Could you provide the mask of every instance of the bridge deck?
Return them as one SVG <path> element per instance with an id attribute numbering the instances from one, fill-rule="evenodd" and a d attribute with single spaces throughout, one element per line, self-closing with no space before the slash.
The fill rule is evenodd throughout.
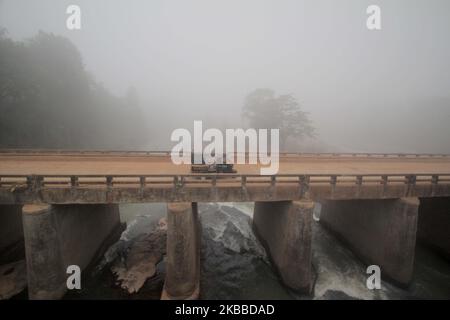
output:
<path id="1" fill-rule="evenodd" d="M 123 175 L 190 174 L 190 165 L 175 165 L 171 162 L 170 157 L 164 154 L 152 155 L 102 154 L 104 155 L 92 154 L 81 155 L 73 154 L 30 154 L 0 153 L 0 175 L 90 175 Z M 400 156 L 390 155 L 386 156 L 378 155 L 371 156 L 342 154 L 334 156 L 325 154 L 321 156 L 281 155 L 279 174 L 418 174 L 425 173 L 450 174 L 450 157 L 440 156 Z M 235 165 L 239 174 L 259 174 L 260 166 L 256 165 Z"/>
<path id="2" fill-rule="evenodd" d="M 392 198 L 406 196 L 450 196 L 450 156 L 440 155 L 330 154 L 282 154 L 280 158 L 280 169 L 275 177 L 259 177 L 260 165 L 236 165 L 237 174 L 231 175 L 191 174 L 189 165 L 174 166 L 167 153 L 123 152 L 87 152 L 83 154 L 75 152 L 0 152 L 0 204 L 45 202 L 54 203 L 156 202 L 173 201 L 250 201 L 293 200 L 308 196 L 315 199 L 325 198 L 340 199 L 369 198 Z"/>

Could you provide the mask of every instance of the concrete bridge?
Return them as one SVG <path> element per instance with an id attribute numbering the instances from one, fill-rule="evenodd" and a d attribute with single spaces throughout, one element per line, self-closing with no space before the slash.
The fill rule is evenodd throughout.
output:
<path id="1" fill-rule="evenodd" d="M 256 233 L 266 248 L 284 283 L 294 290 L 310 293 L 313 282 L 313 272 L 311 264 L 311 223 L 315 202 L 322 203 L 321 222 L 347 243 L 366 264 L 379 264 L 384 278 L 406 287 L 411 280 L 413 269 L 416 238 L 420 238 L 446 255 L 450 255 L 450 156 L 423 154 L 306 154 L 286 153 L 280 154 L 280 170 L 276 176 L 259 176 L 259 165 L 236 165 L 237 174 L 191 174 L 189 165 L 176 166 L 172 163 L 168 152 L 146 152 L 5 150 L 0 153 L 0 253 L 6 251 L 21 239 L 25 240 L 29 297 L 33 299 L 58 299 L 66 292 L 66 267 L 73 264 L 86 268 L 90 262 L 120 230 L 118 203 L 166 202 L 168 223 L 167 248 L 167 270 L 163 299 L 186 299 L 198 297 L 200 268 L 199 222 L 197 216 L 197 202 L 255 202 L 253 223 Z"/>

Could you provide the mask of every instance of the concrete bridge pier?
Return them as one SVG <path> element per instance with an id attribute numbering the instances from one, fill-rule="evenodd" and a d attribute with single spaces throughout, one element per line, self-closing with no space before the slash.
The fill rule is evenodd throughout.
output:
<path id="1" fill-rule="evenodd" d="M 100 256 L 109 245 L 118 240 L 123 229 L 121 224 L 118 205 L 107 204 L 103 205 L 24 205 L 22 213 L 25 244 L 29 299 L 59 299 L 63 297 L 67 289 L 66 283 L 68 275 L 66 271 L 69 265 L 78 265 L 82 271 L 91 263 L 93 259 Z"/>
<path id="2" fill-rule="evenodd" d="M 419 209 L 418 232 L 418 240 L 430 246 L 435 249 L 445 257 L 450 260 L 450 197 L 440 197 L 436 198 L 422 198 Z"/>
<path id="3" fill-rule="evenodd" d="M 319 221 L 326 226 L 350 247 L 357 256 L 368 265 L 378 265 L 381 270 L 381 277 L 404 287 L 408 285 L 412 279 L 414 260 L 419 203 L 419 199 L 414 197 L 406 198 L 375 200 L 331 200 L 323 202 Z"/>
<path id="4" fill-rule="evenodd" d="M 201 230 L 199 225 L 197 203 L 183 202 L 185 203 L 168 203 L 167 208 L 167 245 L 166 268 L 166 277 L 163 291 L 161 299 L 166 300 L 197 299 L 199 295 L 200 269 L 200 234 Z"/>
<path id="5" fill-rule="evenodd" d="M 314 202 L 307 200 L 289 201 L 256 202 L 254 210 L 253 223 L 256 233 L 268 252 L 271 259 L 278 271 L 285 285 L 296 291 L 310 294 L 312 288 L 313 276 L 311 256 L 312 254 L 311 246 L 312 238 L 312 217 L 314 206 Z"/>

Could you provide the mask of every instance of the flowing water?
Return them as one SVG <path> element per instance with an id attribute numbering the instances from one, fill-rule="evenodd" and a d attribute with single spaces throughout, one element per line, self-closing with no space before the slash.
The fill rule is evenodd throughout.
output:
<path id="1" fill-rule="evenodd" d="M 264 249 L 255 236 L 252 229 L 252 220 L 253 205 L 249 203 L 212 203 L 199 205 L 199 215 L 202 227 L 201 260 L 201 299 L 400 299 L 421 298 L 450 299 L 450 264 L 423 246 L 417 245 L 414 279 L 408 290 L 403 290 L 383 281 L 381 290 L 369 290 L 366 286 L 367 275 L 365 266 L 343 245 L 318 223 L 320 207 L 316 207 L 313 225 L 313 263 L 316 275 L 314 291 L 311 296 L 299 295 L 291 291 L 281 283 L 277 274 L 271 265 Z M 165 204 L 121 205 L 121 220 L 127 223 L 127 228 L 120 240 L 110 248 L 101 262 L 83 280 L 84 287 L 81 291 L 71 292 L 66 295 L 66 299 L 159 299 L 162 290 L 165 273 L 164 257 L 156 266 L 156 274 L 145 282 L 142 288 L 136 293 L 130 294 L 120 287 L 110 267 L 126 260 L 131 249 L 142 244 L 139 239 L 157 229 L 161 218 L 165 217 L 166 209 Z"/>

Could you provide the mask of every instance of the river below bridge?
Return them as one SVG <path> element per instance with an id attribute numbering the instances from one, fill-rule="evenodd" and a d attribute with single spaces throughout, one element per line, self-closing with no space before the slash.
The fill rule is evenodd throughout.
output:
<path id="1" fill-rule="evenodd" d="M 450 262 L 442 259 L 423 246 L 417 245 L 414 279 L 408 290 L 403 290 L 383 281 L 381 290 L 367 290 L 366 285 L 366 270 L 363 264 L 341 243 L 315 220 L 313 224 L 313 264 L 317 276 L 312 296 L 298 295 L 283 286 L 268 259 L 265 251 L 253 233 L 251 225 L 251 217 L 254 206 L 250 203 L 236 203 L 232 204 L 199 204 L 199 215 L 202 226 L 201 291 L 201 299 L 418 299 L 450 299 Z M 121 205 L 121 218 L 128 226 L 120 241 L 110 248 L 101 262 L 88 275 L 84 275 L 82 290 L 69 292 L 65 299 L 159 299 L 163 285 L 164 275 L 164 250 L 165 234 L 164 230 L 165 204 Z M 146 280 L 150 264 L 154 263 L 155 267 L 150 274 L 155 273 Z M 122 282 L 117 280 L 117 270 L 121 271 Z M 161 241 L 163 245 L 156 245 L 152 242 Z M 151 250 L 162 251 L 152 255 Z"/>

